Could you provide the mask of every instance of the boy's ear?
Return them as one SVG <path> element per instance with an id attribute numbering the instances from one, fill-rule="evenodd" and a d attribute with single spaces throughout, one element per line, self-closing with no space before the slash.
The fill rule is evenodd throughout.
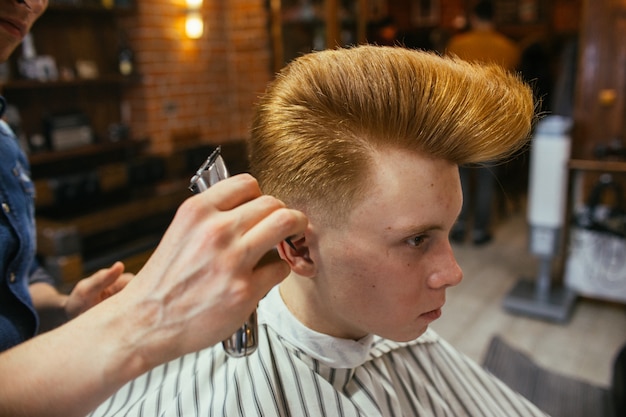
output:
<path id="1" fill-rule="evenodd" d="M 315 274 L 315 263 L 310 259 L 309 247 L 306 240 L 306 237 L 298 237 L 298 238 L 290 240 L 294 247 L 292 247 L 285 241 L 281 241 L 277 248 L 281 258 L 288 263 L 292 271 L 299 275 L 306 277 L 313 277 Z"/>

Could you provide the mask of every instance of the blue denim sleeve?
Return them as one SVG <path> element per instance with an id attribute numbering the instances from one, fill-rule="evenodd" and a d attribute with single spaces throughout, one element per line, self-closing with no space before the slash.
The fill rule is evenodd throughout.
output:
<path id="1" fill-rule="evenodd" d="M 28 284 L 31 285 L 35 283 L 40 283 L 42 282 L 47 283 L 53 286 L 55 285 L 55 281 L 53 277 L 49 273 L 46 269 L 39 265 L 39 263 L 35 260 L 31 268 L 28 280 Z"/>

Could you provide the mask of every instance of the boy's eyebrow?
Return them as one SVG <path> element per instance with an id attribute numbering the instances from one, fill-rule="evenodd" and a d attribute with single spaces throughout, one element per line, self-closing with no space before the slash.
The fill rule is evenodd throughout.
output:
<path id="1" fill-rule="evenodd" d="M 435 230 L 439 231 L 440 230 L 444 230 L 444 227 L 442 225 L 434 223 L 428 223 L 421 225 L 417 224 L 405 226 L 399 228 L 395 228 L 389 227 L 388 230 L 395 230 L 404 234 L 408 236 Z"/>

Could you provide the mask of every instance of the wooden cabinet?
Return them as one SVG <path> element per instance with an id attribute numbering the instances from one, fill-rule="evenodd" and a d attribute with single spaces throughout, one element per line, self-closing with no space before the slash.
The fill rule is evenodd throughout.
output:
<path id="1" fill-rule="evenodd" d="M 32 28 L 32 44 L 37 55 L 24 57 L 23 46 L 17 49 L 8 63 L 9 75 L 0 84 L 1 91 L 7 102 L 15 110 L 9 121 L 28 148 L 33 180 L 36 188 L 38 255 L 44 265 L 58 279 L 61 289 L 69 288 L 79 279 L 118 260 L 124 261 L 129 271 L 138 270 L 157 243 L 181 202 L 191 194 L 185 182 L 210 151 L 204 148 L 181 152 L 167 157 L 151 155 L 146 152 L 148 139 L 134 138 L 125 114 L 125 94 L 139 78 L 138 74 L 120 65 L 120 52 L 126 45 L 120 21 L 136 12 L 129 1 L 68 0 L 51 2 L 48 9 Z"/>
<path id="2" fill-rule="evenodd" d="M 583 16 L 579 41 L 579 55 L 574 116 L 575 127 L 572 157 L 578 159 L 595 159 L 596 147 L 612 145 L 623 148 L 626 144 L 626 71 L 626 44 L 623 40 L 626 36 L 626 0 L 601 0 L 597 1 L 585 0 L 583 7 Z"/>
<path id="3" fill-rule="evenodd" d="M 294 58 L 311 51 L 355 44 L 364 42 L 366 37 L 366 12 L 367 0 L 270 0 L 271 22 L 271 33 L 274 57 L 274 70 L 277 71 Z"/>
<path id="4" fill-rule="evenodd" d="M 148 141 L 128 141 L 101 143 L 64 151 L 36 154 L 31 159 L 36 190 L 38 254 L 43 264 L 57 279 L 62 289 L 69 289 L 81 278 L 118 260 L 123 261 L 128 272 L 137 272 L 152 253 L 182 202 L 192 194 L 188 187 L 191 177 L 214 149 L 212 145 L 204 144 L 181 148 L 168 155 L 151 155 L 143 151 Z M 222 145 L 222 154 L 232 175 L 247 171 L 245 142 L 237 141 Z"/>
<path id="5" fill-rule="evenodd" d="M 120 48 L 125 45 L 125 37 L 118 24 L 119 18 L 134 12 L 131 6 L 116 6 L 109 8 L 84 2 L 74 5 L 52 1 L 47 10 L 34 25 L 31 34 L 36 57 L 24 60 L 24 46 L 17 49 L 9 61 L 9 77 L 0 87 L 7 102 L 18 110 L 21 121 L 21 129 L 33 151 L 52 150 L 40 141 L 47 136 L 50 119 L 58 115 L 79 114 L 88 122 L 93 134 L 93 143 L 117 139 L 128 132 L 124 127 L 124 90 L 131 87 L 137 75 L 133 73 L 121 75 L 119 63 Z M 26 77 L 24 62 L 28 64 L 30 76 Z"/>
<path id="6" fill-rule="evenodd" d="M 572 137 L 572 162 L 574 169 L 587 173 L 577 183 L 576 205 L 582 203 L 602 172 L 601 166 L 607 166 L 607 172 L 615 171 L 615 165 L 624 165 L 626 159 L 626 44 L 621 40 L 626 37 L 626 0 L 583 0 L 580 36 L 578 38 L 578 51 Z M 626 183 L 623 177 L 616 177 L 624 187 Z"/>
<path id="7" fill-rule="evenodd" d="M 123 261 L 130 272 L 138 271 L 157 245 L 181 203 L 192 194 L 188 187 L 190 178 L 215 147 L 209 144 L 191 144 L 177 147 L 170 155 L 158 155 L 149 152 L 150 139 L 134 137 L 125 103 L 128 92 L 134 89 L 141 76 L 136 73 L 125 74 L 120 65 L 120 48 L 126 45 L 122 27 L 130 27 L 135 19 L 135 8 L 130 0 L 51 0 L 48 10 L 34 25 L 32 32 L 34 46 L 45 67 L 40 77 L 24 77 L 20 68 L 21 48 L 15 51 L 9 62 L 9 77 L 0 79 L 0 91 L 9 104 L 18 111 L 21 121 L 18 126 L 14 115 L 12 124 L 31 147 L 29 157 L 36 190 L 37 236 L 37 254 L 43 265 L 57 278 L 61 290 L 68 290 L 81 278 L 118 260 Z M 52 146 L 50 120 L 87 122 L 93 134 L 92 140 L 73 146 Z M 230 171 L 233 175 L 247 170 L 245 145 L 240 141 L 222 145 L 222 153 Z"/>

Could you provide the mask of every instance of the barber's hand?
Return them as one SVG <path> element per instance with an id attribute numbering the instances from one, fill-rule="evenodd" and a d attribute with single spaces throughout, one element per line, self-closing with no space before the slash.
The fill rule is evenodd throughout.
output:
<path id="1" fill-rule="evenodd" d="M 65 301 L 64 309 L 68 319 L 72 319 L 112 295 L 122 290 L 134 275 L 129 273 L 124 273 L 124 266 L 122 262 L 116 262 L 111 267 L 102 269 L 90 276 L 79 281 L 74 288 Z"/>
<path id="2" fill-rule="evenodd" d="M 286 237 L 303 233 L 308 221 L 301 212 L 285 208 L 282 202 L 270 196 L 263 196 L 255 179 L 249 175 L 243 174 L 224 179 L 205 191 L 190 198 L 183 203 L 152 257 L 126 288 L 115 297 L 121 307 L 136 304 L 136 308 L 129 310 L 129 319 L 138 321 L 138 330 L 134 343 L 141 343 L 145 350 L 144 358 L 150 366 L 215 344 L 226 338 L 245 321 L 262 297 L 275 285 L 288 275 L 291 268 L 282 260 L 256 266 L 263 256 Z"/>

